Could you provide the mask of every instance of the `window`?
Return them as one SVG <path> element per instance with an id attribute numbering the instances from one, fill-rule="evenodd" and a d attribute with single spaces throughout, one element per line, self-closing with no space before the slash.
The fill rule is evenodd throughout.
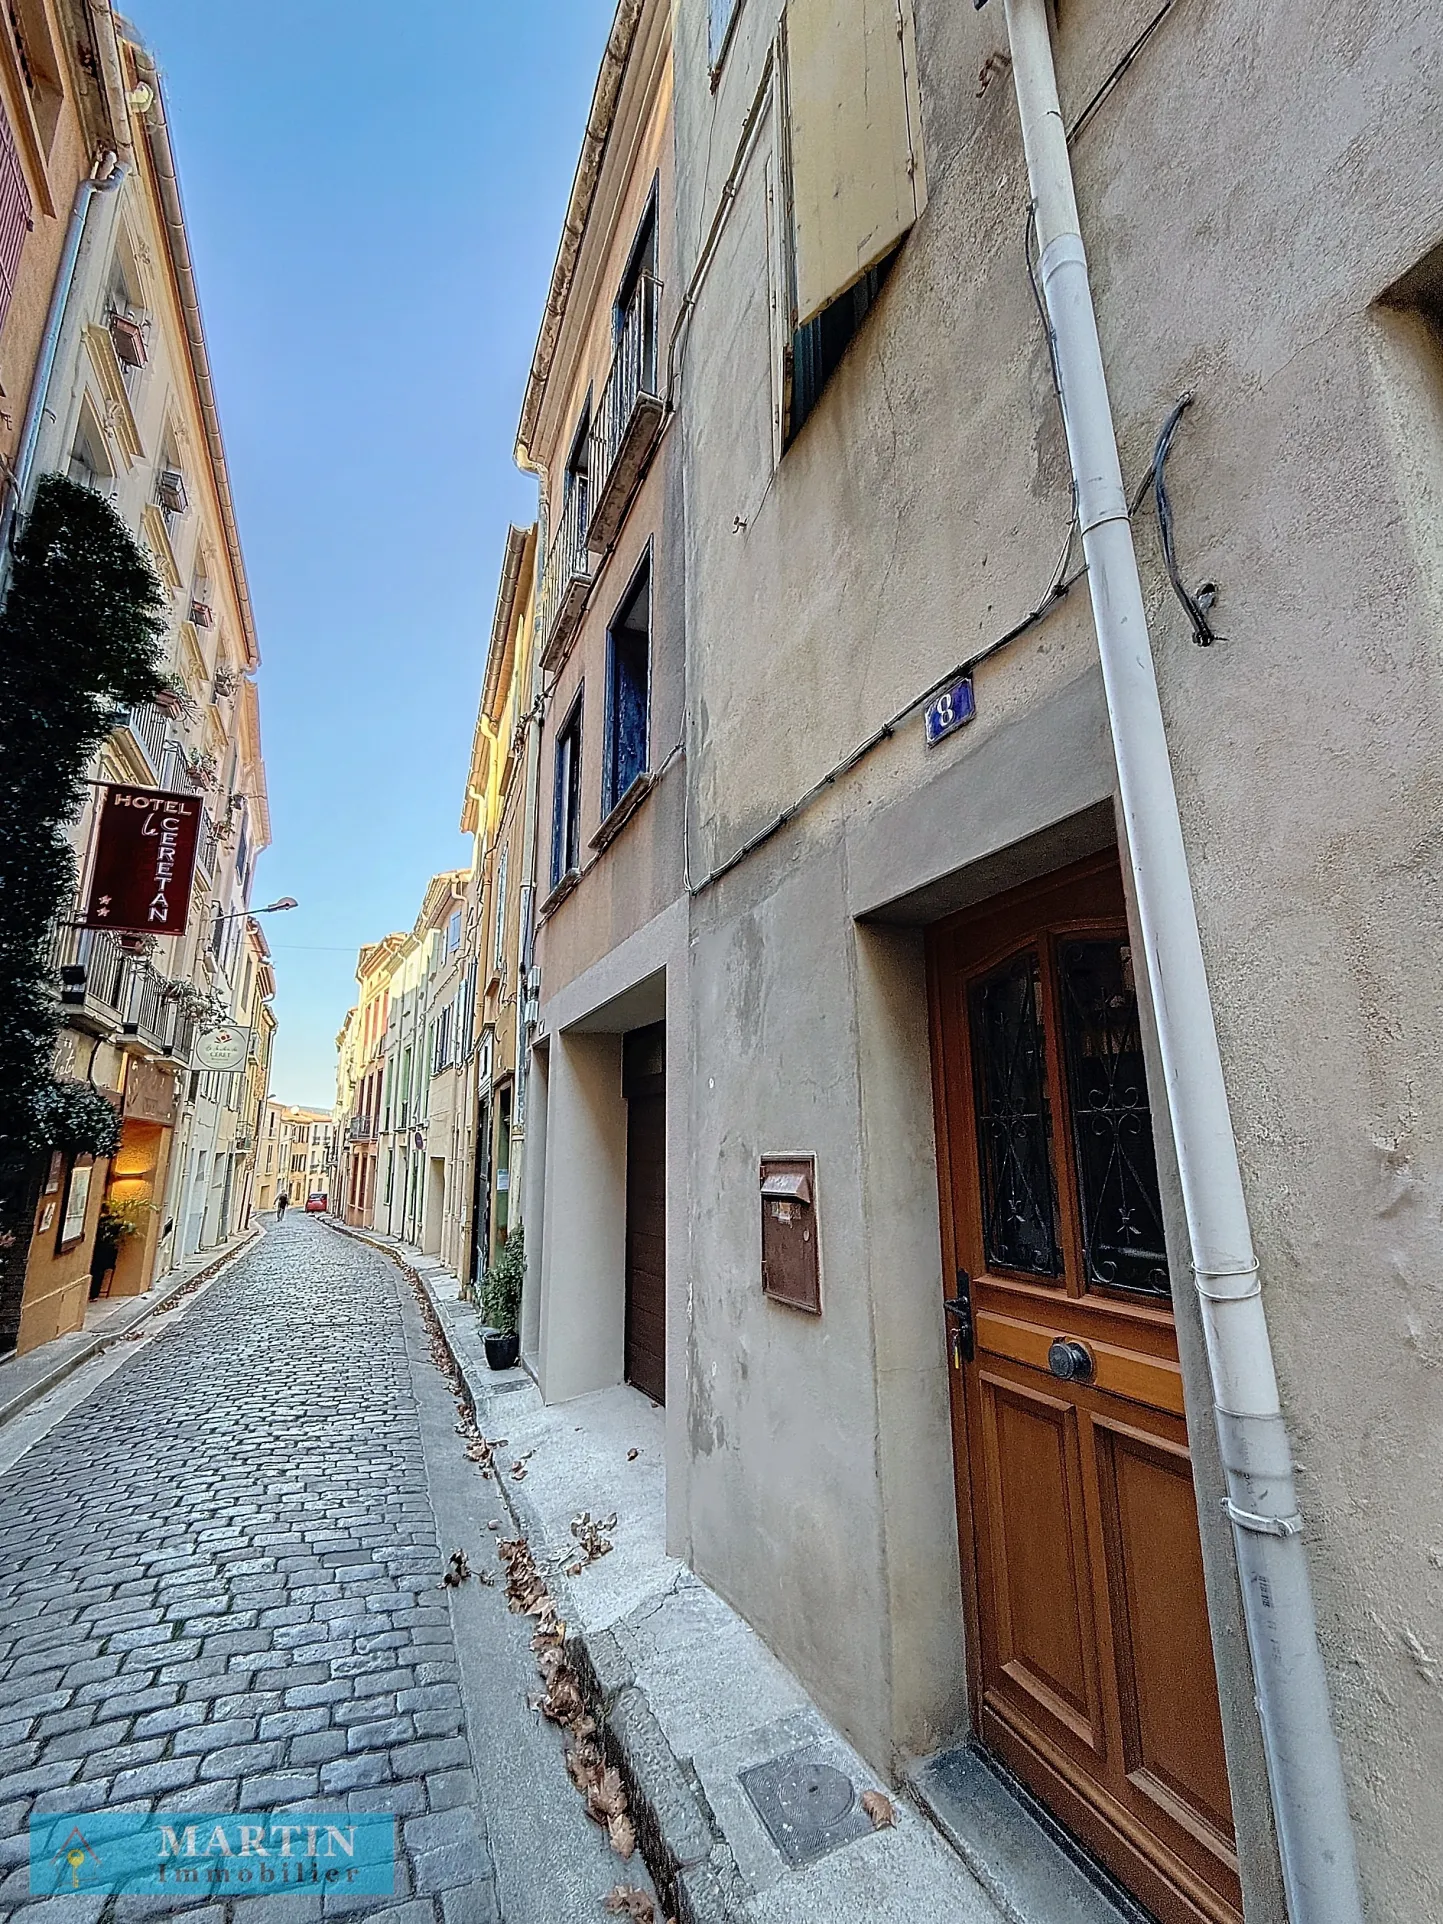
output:
<path id="1" fill-rule="evenodd" d="M 613 333 L 618 355 L 639 390 L 654 394 L 657 384 L 657 332 L 658 328 L 657 265 L 657 190 L 654 183 L 621 281 L 613 311 Z M 599 419 L 604 422 L 608 413 L 604 396 Z"/>
<path id="2" fill-rule="evenodd" d="M 57 60 L 42 0 L 9 0 L 8 14 L 18 60 L 41 145 L 48 157 L 53 142 L 64 99 Z"/>
<path id="3" fill-rule="evenodd" d="M 720 67 L 730 38 L 732 26 L 740 7 L 741 0 L 709 0 L 709 62 L 714 74 Z"/>
<path id="4" fill-rule="evenodd" d="M 452 1061 L 452 1028 L 454 1016 L 453 1005 L 448 1004 L 441 1011 L 433 1028 L 432 1074 L 440 1074 Z"/>
<path id="5" fill-rule="evenodd" d="M 33 230 L 33 205 L 21 166 L 12 131 L 4 112 L 0 109 L 0 327 L 4 322 L 15 288 L 21 255 L 26 237 Z"/>
<path id="6" fill-rule="evenodd" d="M 499 977 L 504 971 L 509 849 L 503 846 L 499 853 L 496 874 L 493 973 Z"/>
<path id="7" fill-rule="evenodd" d="M 447 955 L 454 953 L 460 946 L 462 935 L 462 914 L 458 908 L 450 916 L 447 927 L 445 947 Z"/>
<path id="8" fill-rule="evenodd" d="M 568 717 L 558 735 L 556 745 L 552 835 L 551 881 L 553 889 L 567 877 L 580 871 L 580 849 L 582 734 L 583 701 L 580 691 Z"/>
<path id="9" fill-rule="evenodd" d="M 105 438 L 89 402 L 84 401 L 68 466 L 68 478 L 101 494 L 110 494 L 114 473 L 113 465 L 107 452 Z"/>
<path id="10" fill-rule="evenodd" d="M 926 205 L 913 27 L 909 0 L 787 0 L 781 64 L 786 150 L 782 176 L 788 200 L 782 240 L 783 392 L 782 445 L 793 440 L 872 306 L 899 245 Z"/>
<path id="11" fill-rule="evenodd" d="M 790 376 L 787 400 L 785 438 L 788 443 L 799 431 L 877 299 L 895 255 L 866 272 L 861 279 L 807 323 L 793 331 L 790 350 Z"/>
<path id="12" fill-rule="evenodd" d="M 589 455 L 591 420 L 591 402 L 589 394 L 575 433 L 564 472 L 563 489 L 563 516 L 571 521 L 578 539 L 584 537 L 589 519 L 589 492 L 590 484 Z"/>
<path id="13" fill-rule="evenodd" d="M 651 602 L 650 557 L 648 553 L 608 631 L 606 720 L 602 812 L 608 817 L 647 769 L 649 746 L 649 681 Z"/>

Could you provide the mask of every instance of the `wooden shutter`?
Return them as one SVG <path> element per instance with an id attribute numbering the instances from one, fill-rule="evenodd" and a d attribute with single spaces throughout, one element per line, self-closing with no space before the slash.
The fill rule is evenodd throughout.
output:
<path id="1" fill-rule="evenodd" d="M 804 325 L 893 249 L 925 206 L 925 178 L 921 152 L 914 34 L 909 0 L 789 0 L 785 17 L 785 66 L 794 261 L 794 326 Z"/>
<path id="2" fill-rule="evenodd" d="M 20 258 L 26 237 L 33 227 L 33 210 L 31 198 L 22 170 L 12 130 L 4 113 L 0 109 L 0 328 L 4 323 L 16 287 Z"/>

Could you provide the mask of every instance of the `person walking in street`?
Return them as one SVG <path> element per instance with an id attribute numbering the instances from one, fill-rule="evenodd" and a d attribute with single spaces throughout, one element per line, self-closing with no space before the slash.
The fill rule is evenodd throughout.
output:
<path id="1" fill-rule="evenodd" d="M 276 1196 L 276 1218 L 278 1224 L 282 1221 L 290 1200 L 288 1192 L 282 1190 Z"/>

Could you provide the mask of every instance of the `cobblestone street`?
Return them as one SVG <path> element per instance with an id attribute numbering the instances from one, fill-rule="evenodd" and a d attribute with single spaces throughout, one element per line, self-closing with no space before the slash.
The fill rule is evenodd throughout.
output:
<path id="1" fill-rule="evenodd" d="M 163 1333 L 69 1413 L 0 1482 L 0 1909 L 6 1916 L 139 1917 L 184 1909 L 179 1900 L 30 1899 L 26 1855 L 28 1818 L 55 1810 L 388 1811 L 398 1819 L 395 1896 L 255 1896 L 231 1906 L 249 1924 L 349 1911 L 399 1924 L 484 1924 L 496 1915 L 495 1878 L 477 1793 L 442 1547 L 429 1489 L 420 1397 L 454 1419 L 394 1264 L 316 1223 L 292 1219 L 247 1253 Z M 223 1908 L 210 1899 L 203 1915 L 219 1924 Z"/>

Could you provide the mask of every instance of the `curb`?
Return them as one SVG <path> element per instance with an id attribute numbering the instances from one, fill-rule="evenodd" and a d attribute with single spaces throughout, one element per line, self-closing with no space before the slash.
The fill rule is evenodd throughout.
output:
<path id="1" fill-rule="evenodd" d="M 570 1631 L 565 1644 L 566 1661 L 576 1673 L 608 1760 L 623 1776 L 640 1852 L 667 1915 L 679 1924 L 739 1924 L 745 1914 L 743 1889 L 732 1855 L 705 1802 L 667 1740 L 617 1638 L 607 1631 L 588 1634 Z M 464 1396 L 474 1411 L 490 1406 L 477 1335 L 476 1355 L 467 1355 L 466 1329 L 455 1327 L 456 1305 L 438 1300 L 427 1276 L 413 1267 L 400 1249 L 327 1217 L 333 1229 L 394 1260 L 404 1277 L 424 1293 Z M 518 1534 L 541 1541 L 545 1530 L 522 1488 L 495 1477 L 495 1492 Z M 566 1606 L 570 1586 L 562 1570 L 548 1572 L 547 1581 L 564 1622 L 576 1621 Z"/>
<path id="2" fill-rule="evenodd" d="M 259 1239 L 263 1231 L 256 1225 L 232 1248 L 226 1250 L 210 1264 L 193 1274 L 182 1277 L 129 1322 L 100 1334 L 9 1400 L 0 1402 L 0 1429 L 12 1421 L 84 1365 L 109 1348 L 129 1337 L 136 1329 L 171 1305 L 177 1298 L 210 1279 Z M 0 1389 L 3 1389 L 3 1373 L 0 1373 Z"/>

